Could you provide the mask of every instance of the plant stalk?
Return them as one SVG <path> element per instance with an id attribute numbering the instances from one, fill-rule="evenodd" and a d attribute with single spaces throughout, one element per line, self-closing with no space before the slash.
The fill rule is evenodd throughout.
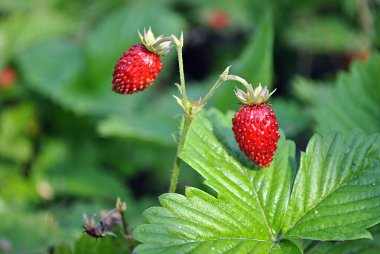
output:
<path id="1" fill-rule="evenodd" d="M 185 80 L 183 62 L 182 49 L 182 45 L 178 45 L 177 47 L 176 45 L 178 59 L 179 71 L 180 79 L 180 83 L 182 98 L 183 103 L 187 103 L 187 98 L 185 84 Z"/>
<path id="2" fill-rule="evenodd" d="M 127 229 L 127 225 L 124 212 L 119 211 L 119 213 L 121 216 L 121 220 L 123 232 L 125 236 L 129 236 L 127 235 L 129 234 Z"/>
<path id="3" fill-rule="evenodd" d="M 185 118 L 183 127 L 177 150 L 176 155 L 174 162 L 172 174 L 170 183 L 169 192 L 173 194 L 176 190 L 176 188 L 178 180 L 180 168 L 182 160 L 179 157 L 179 155 L 183 150 L 187 135 L 190 125 L 193 119 L 191 116 L 185 115 Z"/>
<path id="4" fill-rule="evenodd" d="M 173 193 L 176 191 L 181 163 L 181 158 L 180 160 L 179 155 L 183 150 L 189 128 L 193 118 L 190 114 L 188 105 L 188 101 L 186 93 L 185 80 L 183 62 L 182 50 L 183 44 L 182 46 L 183 40 L 183 36 L 182 34 L 180 39 L 173 36 L 173 38 L 177 53 L 180 79 L 180 87 L 184 112 L 185 118 L 184 123 L 179 142 L 176 154 L 174 161 L 172 173 L 170 182 L 169 193 Z"/>

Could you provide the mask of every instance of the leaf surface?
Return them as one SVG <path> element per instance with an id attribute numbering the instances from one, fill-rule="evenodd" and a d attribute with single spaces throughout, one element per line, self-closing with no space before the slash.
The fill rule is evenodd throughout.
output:
<path id="1" fill-rule="evenodd" d="M 361 238 L 370 238 L 371 234 L 366 229 L 380 221 L 380 144 L 378 135 L 367 136 L 357 131 L 346 136 L 336 131 L 323 136 L 316 135 L 311 139 L 305 152 L 301 156 L 301 164 L 292 186 L 295 171 L 294 144 L 282 136 L 271 166 L 260 171 L 249 169 L 250 165 L 239 159 L 236 144 L 232 144 L 231 114 L 224 115 L 215 109 L 196 117 L 190 128 L 185 148 L 179 156 L 205 179 L 205 184 L 213 190 L 215 195 L 190 187 L 186 188 L 185 195 L 170 193 L 160 196 L 161 207 L 154 207 L 145 211 L 144 215 L 150 224 L 139 226 L 133 233 L 134 238 L 142 243 L 135 249 L 136 253 L 203 253 L 215 251 L 215 253 L 302 253 L 300 239 L 330 240 L 345 240 Z"/>
<path id="2" fill-rule="evenodd" d="M 203 253 L 214 250 L 220 253 L 287 253 L 284 249 L 291 249 L 296 247 L 289 243 L 281 245 L 274 242 L 283 222 L 290 193 L 290 186 L 293 170 L 288 160 L 294 160 L 294 144 L 282 138 L 279 145 L 282 149 L 282 154 L 277 154 L 271 166 L 265 170 L 259 172 L 251 171 L 241 165 L 239 161 L 230 155 L 227 150 L 214 135 L 212 122 L 202 115 L 193 122 L 184 151 L 181 155 L 182 159 L 195 169 L 206 179 L 205 183 L 217 193 L 217 198 L 203 191 L 193 188 L 187 188 L 185 196 L 177 194 L 164 194 L 159 198 L 163 208 L 155 207 L 147 210 L 144 215 L 151 224 L 140 226 L 134 232 L 134 236 L 138 241 L 147 242 L 136 249 L 137 253 Z M 210 111 L 210 117 L 218 113 Z"/>

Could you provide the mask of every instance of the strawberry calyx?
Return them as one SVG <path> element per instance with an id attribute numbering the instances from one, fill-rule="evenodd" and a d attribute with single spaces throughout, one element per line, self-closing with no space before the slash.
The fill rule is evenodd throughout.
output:
<path id="1" fill-rule="evenodd" d="M 262 87 L 261 83 L 259 83 L 259 86 L 254 89 L 253 89 L 252 85 L 247 83 L 245 84 L 243 83 L 247 89 L 247 93 L 242 90 L 238 88 L 236 88 L 235 93 L 237 97 L 240 101 L 242 104 L 249 105 L 258 105 L 267 101 L 270 97 L 276 90 L 275 88 L 272 92 L 269 92 L 269 91 L 266 86 Z"/>
<path id="2" fill-rule="evenodd" d="M 151 30 L 150 26 L 148 30 L 144 29 L 144 34 L 142 35 L 139 31 L 138 33 L 142 43 L 149 51 L 161 56 L 165 55 L 169 53 L 172 47 L 173 38 L 171 37 L 165 37 L 161 35 L 156 38 Z"/>

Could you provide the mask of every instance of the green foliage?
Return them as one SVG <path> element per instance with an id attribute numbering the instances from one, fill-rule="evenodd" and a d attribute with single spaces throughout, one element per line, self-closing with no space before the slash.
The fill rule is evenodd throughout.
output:
<path id="1" fill-rule="evenodd" d="M 321 242 L 312 248 L 306 253 L 310 254 L 339 254 L 343 253 L 348 254 L 375 254 L 379 253 L 380 247 L 380 234 L 374 234 L 372 239 L 362 239 L 354 241 L 340 242 Z"/>
<path id="2" fill-rule="evenodd" d="M 172 91 L 159 97 L 155 107 L 145 101 L 156 101 L 156 95 L 149 92 L 128 98 L 112 93 L 111 89 L 112 73 L 115 62 L 129 47 L 138 42 L 137 30 L 141 30 L 154 24 L 153 28 L 156 34 L 163 34 L 179 33 L 184 27 L 183 19 L 169 10 L 164 2 L 155 2 L 141 1 L 130 3 L 129 8 L 121 8 L 105 18 L 93 29 L 82 43 L 77 42 L 64 38 L 46 40 L 20 53 L 17 60 L 29 86 L 40 93 L 49 97 L 66 108 L 80 115 L 108 116 L 105 120 L 100 123 L 99 129 L 102 135 L 134 138 L 166 145 L 172 143 L 171 131 L 175 129 L 178 120 L 172 117 L 180 112 L 179 108 L 167 106 L 175 104 L 171 98 Z M 163 59 L 165 63 L 174 59 L 172 54 Z M 163 76 L 170 70 L 166 67 L 159 76 Z M 163 15 L 160 19 L 153 13 L 158 11 Z M 159 79 L 155 83 L 155 90 L 159 84 Z M 136 119 L 131 122 L 127 119 Z"/>
<path id="3" fill-rule="evenodd" d="M 73 250 L 72 250 L 68 244 L 63 244 L 59 245 L 55 248 L 54 253 L 59 254 L 76 254 L 89 253 L 100 254 L 105 253 L 122 254 L 131 253 L 127 246 L 126 246 L 124 241 L 122 237 L 115 238 L 107 237 L 97 240 L 86 235 L 84 235 L 76 241 Z"/>
<path id="4" fill-rule="evenodd" d="M 255 84 L 262 83 L 270 88 L 272 85 L 273 57 L 274 32 L 273 19 L 272 14 L 268 11 L 261 22 L 257 32 L 255 33 L 247 44 L 248 45 L 242 52 L 239 58 L 237 59 L 235 65 L 233 62 L 233 69 L 235 74 L 245 78 L 249 83 Z"/>
<path id="5" fill-rule="evenodd" d="M 249 82 L 256 86 L 261 82 L 261 83 L 271 89 L 272 85 L 273 59 L 272 60 L 274 37 L 273 18 L 271 13 L 268 11 L 259 24 L 257 32 L 255 32 L 247 43 L 239 58 L 232 64 L 231 72 L 244 78 Z M 213 106 L 217 107 L 225 111 L 231 109 L 231 104 L 236 101 L 235 97 L 233 95 L 232 88 L 226 84 L 218 90 Z M 231 103 L 225 103 L 230 101 Z"/>
<path id="6" fill-rule="evenodd" d="M 293 100 L 288 100 L 281 98 L 273 98 L 271 101 L 272 106 L 277 118 L 278 123 L 280 128 L 285 132 L 286 136 L 291 138 L 295 137 L 299 134 L 307 130 L 310 125 L 311 120 L 309 115 L 302 108 L 300 104 Z"/>
<path id="7" fill-rule="evenodd" d="M 12 107 L 10 107 L 6 110 L 2 111 L 0 115 L 0 157 L 11 160 L 11 161 L 20 163 L 24 163 L 29 160 L 32 155 L 32 143 L 31 138 L 34 136 L 37 129 L 35 117 L 35 111 L 32 105 L 28 104 L 22 104 Z"/>
<path id="8" fill-rule="evenodd" d="M 0 23 L 0 68 L 4 66 L 6 62 L 15 57 L 20 50 L 23 50 L 36 43 L 40 42 L 49 37 L 58 35 L 67 34 L 73 30 L 74 26 L 74 21 L 68 16 L 63 15 L 57 11 L 46 9 L 36 9 L 32 11 L 17 11 L 8 16 L 6 20 Z"/>
<path id="9" fill-rule="evenodd" d="M 120 96 L 111 91 L 112 72 L 116 60 L 132 45 L 138 42 L 137 30 L 151 26 L 155 34 L 178 35 L 183 31 L 185 40 L 185 71 L 188 97 L 195 99 L 205 94 L 226 66 L 231 65 L 231 74 L 238 74 L 254 85 L 261 84 L 279 88 L 271 102 L 283 132 L 280 147 L 272 166 L 264 171 L 259 171 L 238 148 L 231 131 L 232 110 L 240 106 L 232 92 L 236 83 L 228 82 L 217 91 L 209 104 L 228 114 L 212 110 L 200 116 L 194 123 L 186 150 L 181 156 L 194 170 L 187 165 L 181 170 L 179 190 L 187 185 L 186 195 L 164 194 L 160 198 L 163 207 L 150 208 L 145 213 L 151 224 L 139 227 L 134 235 L 144 242 L 137 250 L 150 253 L 197 252 L 244 253 L 245 247 L 249 251 L 271 253 L 379 253 L 378 230 L 370 229 L 375 241 L 368 239 L 333 242 L 319 242 L 305 239 L 348 239 L 370 235 L 363 229 L 377 222 L 378 205 L 376 169 L 366 168 L 377 155 L 363 154 L 367 140 L 360 134 L 355 138 L 338 133 L 333 142 L 332 134 L 313 138 L 302 158 L 295 186 L 296 167 L 295 146 L 285 136 L 294 138 L 300 148 L 309 140 L 305 136 L 315 130 L 326 132 L 334 127 L 345 134 L 360 127 L 367 135 L 379 131 L 379 56 L 375 52 L 367 65 L 355 64 L 349 73 L 341 75 L 336 82 L 314 81 L 304 77 L 297 81 L 296 92 L 302 105 L 287 94 L 289 79 L 293 77 L 296 68 L 304 64 L 300 49 L 310 57 L 312 76 L 335 75 L 336 69 L 347 67 L 343 61 L 348 52 L 379 47 L 380 13 L 376 1 L 360 1 L 369 4 L 370 14 L 365 16 L 356 1 L 293 1 L 239 0 L 235 1 L 115 0 L 0 0 L 0 218 L 0 252 L 21 253 L 130 253 L 135 241 L 124 238 L 120 228 L 114 228 L 118 238 L 109 237 L 97 240 L 82 234 L 82 212 L 93 213 L 111 209 L 117 196 L 127 203 L 126 218 L 129 232 L 143 222 L 142 211 L 157 204 L 157 196 L 166 191 L 175 150 L 176 129 L 180 121 L 181 111 L 171 96 L 178 93 L 171 84 L 178 82 L 175 51 L 162 58 L 163 69 L 152 88 L 133 96 Z M 351 157 L 365 156 L 364 166 L 350 167 L 350 173 L 358 173 L 357 180 L 333 178 L 323 179 L 321 173 L 342 175 L 340 161 L 347 161 Z M 212 13 L 226 13 L 227 26 L 219 30 L 209 24 Z M 16 82 L 8 87 L 1 83 L 1 77 L 4 66 L 16 72 Z M 357 144 L 357 154 L 342 154 L 342 139 L 344 144 Z M 206 178 L 208 194 L 196 188 L 200 179 L 196 171 Z M 333 215 L 331 202 L 343 200 L 348 192 L 348 202 L 344 208 L 336 203 Z M 325 227 L 327 223 L 333 225 L 340 223 L 335 236 Z M 194 56 L 207 65 L 206 71 L 192 61 Z M 373 26 L 363 26 L 363 17 L 373 21 Z M 202 80 L 186 70 L 203 72 Z M 340 209 L 354 209 L 353 215 L 340 213 Z M 315 197 L 325 198 L 311 209 L 310 205 L 317 202 Z M 299 193 L 308 190 L 316 195 L 304 196 Z M 331 196 L 325 197 L 326 191 L 331 191 Z M 374 195 L 369 206 L 369 194 Z M 305 216 L 293 223 L 305 211 Z M 305 174 L 314 178 L 302 178 Z"/>
<path id="10" fill-rule="evenodd" d="M 42 246 L 57 244 L 65 236 L 54 218 L 50 214 L 42 212 L 35 214 L 28 214 L 2 207 L 0 211 L 0 217 L 8 219 L 2 221 L 2 224 L 0 228 L 0 235 L 6 238 L 10 243 L 13 253 L 42 252 Z"/>
<path id="11" fill-rule="evenodd" d="M 316 128 L 317 131 L 324 132 L 336 128 L 344 132 L 348 132 L 359 128 L 368 134 L 374 133 L 380 131 L 380 60 L 380 56 L 377 52 L 373 54 L 366 64 L 355 62 L 348 73 L 340 73 L 333 87 L 324 87 L 320 85 L 315 85 L 299 79 L 295 88 L 301 100 L 304 94 L 313 94 L 313 98 L 307 99 L 312 106 L 312 116 L 317 123 Z"/>
<path id="12" fill-rule="evenodd" d="M 216 192 L 217 198 L 196 188 L 188 187 L 184 196 L 179 194 L 165 194 L 160 196 L 161 207 L 154 207 L 143 212 L 150 224 L 139 226 L 133 233 L 135 239 L 143 243 L 135 249 L 137 253 L 202 253 L 216 251 L 220 253 L 302 253 L 297 244 L 297 239 L 334 240 L 342 240 L 372 237 L 365 229 L 379 222 L 380 184 L 380 144 L 378 134 L 368 137 L 358 132 L 345 136 L 338 132 L 332 132 L 324 136 L 315 135 L 310 141 L 305 153 L 301 153 L 301 163 L 293 184 L 293 177 L 295 173 L 295 148 L 293 143 L 285 140 L 283 135 L 279 142 L 279 147 L 270 167 L 260 171 L 248 170 L 221 144 L 230 138 L 216 131 L 218 125 L 225 126 L 229 119 L 223 119 L 220 113 L 212 111 L 205 115 L 199 116 L 193 123 L 181 158 L 203 176 L 206 185 Z M 208 118 L 221 119 L 220 123 L 214 125 Z"/>
<path id="13" fill-rule="evenodd" d="M 320 17 L 312 19 L 308 16 L 290 25 L 286 31 L 285 37 L 287 42 L 296 49 L 311 52 L 321 53 L 334 52 L 348 52 L 366 49 L 370 44 L 367 37 L 362 33 L 356 31 L 345 22 L 335 17 Z M 327 26 L 330 29 L 326 29 Z"/>

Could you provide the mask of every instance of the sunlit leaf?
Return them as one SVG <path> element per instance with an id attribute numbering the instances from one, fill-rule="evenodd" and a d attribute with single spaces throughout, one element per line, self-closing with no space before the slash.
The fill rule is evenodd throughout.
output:
<path id="1" fill-rule="evenodd" d="M 161 207 L 154 207 L 145 211 L 144 215 L 150 224 L 139 226 L 134 232 L 135 239 L 143 243 L 134 250 L 138 253 L 202 253 L 214 251 L 220 253 L 302 253 L 302 245 L 298 239 L 335 240 L 345 240 L 372 237 L 365 229 L 380 222 L 380 144 L 378 135 L 367 137 L 363 134 L 356 132 L 345 136 L 338 132 L 332 132 L 324 136 L 315 135 L 310 141 L 306 151 L 301 157 L 301 164 L 292 187 L 293 177 L 295 170 L 294 144 L 285 140 L 283 134 L 280 143 L 270 167 L 257 171 L 245 167 L 232 155 L 234 148 L 230 146 L 226 129 L 231 119 L 213 110 L 206 114 L 200 115 L 193 121 L 184 150 L 180 157 L 204 177 L 206 185 L 216 192 L 215 196 L 195 188 L 188 187 L 183 195 L 170 193 L 160 196 Z"/>

